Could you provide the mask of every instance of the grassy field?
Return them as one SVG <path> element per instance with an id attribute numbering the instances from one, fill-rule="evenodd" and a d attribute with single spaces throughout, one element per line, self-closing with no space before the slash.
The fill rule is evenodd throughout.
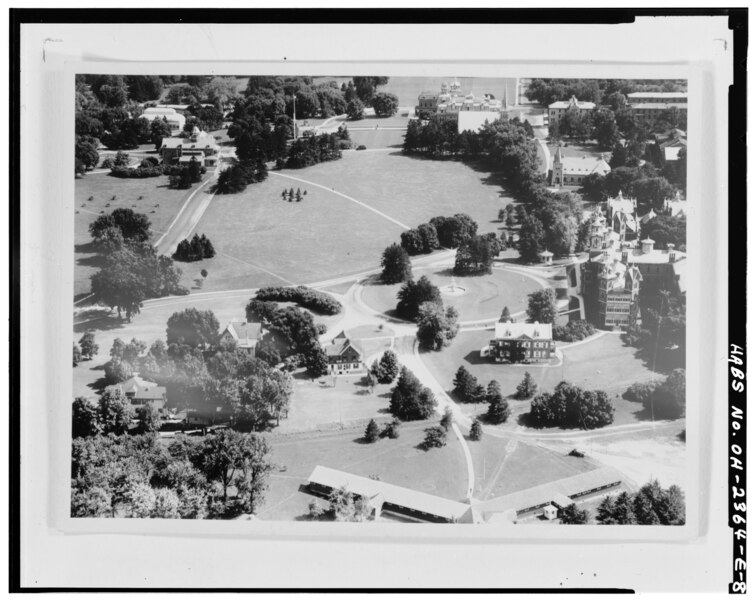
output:
<path id="1" fill-rule="evenodd" d="M 368 130 L 362 130 L 354 131 L 350 130 L 350 136 L 355 148 L 360 145 L 364 145 L 368 149 L 378 149 L 393 148 L 400 149 L 403 145 L 405 132 L 401 130 L 387 130 L 383 129 L 377 130 L 372 129 Z"/>
<path id="2" fill-rule="evenodd" d="M 77 296 L 88 293 L 90 288 L 90 276 L 99 269 L 98 255 L 92 250 L 89 244 L 91 239 L 88 229 L 90 224 L 101 214 L 109 213 L 118 208 L 130 208 L 137 212 L 147 214 L 151 222 L 151 226 L 156 238 L 165 232 L 187 198 L 197 186 L 193 186 L 191 190 L 174 190 L 168 188 L 168 178 L 164 176 L 142 179 L 122 179 L 103 174 L 90 174 L 75 181 L 75 213 L 74 223 L 76 263 L 74 277 L 74 294 Z"/>
<path id="3" fill-rule="evenodd" d="M 475 498 L 482 501 L 525 489 L 595 469 L 600 465 L 591 459 L 568 456 L 568 452 L 561 453 L 517 440 L 484 435 L 481 441 L 469 443 L 475 471 Z"/>
<path id="4" fill-rule="evenodd" d="M 501 384 L 504 395 L 513 395 L 525 372 L 530 372 L 541 391 L 551 391 L 563 379 L 587 389 L 597 389 L 605 391 L 611 398 L 616 411 L 614 424 L 633 423 L 646 418 L 640 404 L 627 401 L 620 397 L 631 383 L 660 378 L 659 374 L 653 372 L 639 359 L 634 356 L 635 349 L 623 345 L 619 335 L 604 335 L 587 343 L 563 350 L 564 359 L 562 366 L 512 365 L 495 364 L 479 357 L 479 351 L 491 339 L 492 331 L 461 332 L 450 347 L 440 352 L 422 354 L 422 359 L 439 382 L 449 391 L 453 388 L 453 378 L 459 366 L 464 365 L 484 385 L 494 378 Z M 511 399 L 512 416 L 503 428 L 513 429 L 518 425 L 517 417 L 529 411 L 529 402 Z M 475 413 L 475 405 L 462 405 L 463 410 L 469 414 Z M 485 412 L 486 407 L 481 404 L 476 407 L 477 413 Z"/>
<path id="5" fill-rule="evenodd" d="M 461 321 L 476 320 L 499 317 L 505 305 L 513 313 L 526 309 L 527 295 L 541 288 L 537 282 L 520 274 L 496 269 L 492 274 L 470 277 L 452 277 L 450 266 L 436 268 L 418 269 L 414 270 L 415 279 L 423 275 L 428 276 L 432 282 L 443 290 L 446 286 L 453 285 L 465 288 L 465 293 L 458 295 L 443 294 L 443 300 L 446 305 L 453 306 L 459 311 Z M 364 286 L 361 299 L 374 310 L 392 313 L 397 305 L 397 294 L 402 284 L 384 285 L 378 284 Z"/>
<path id="6" fill-rule="evenodd" d="M 215 197 L 196 229 L 205 234 L 213 241 L 218 254 L 215 258 L 181 266 L 191 279 L 204 267 L 210 272 L 203 290 L 233 289 L 272 284 L 311 283 L 377 267 L 384 248 L 399 239 L 402 228 L 395 223 L 357 204 L 324 189 L 271 175 L 265 182 L 251 186 L 242 194 Z M 481 231 L 498 231 L 497 210 L 511 200 L 501 193 L 500 186 L 487 181 L 488 176 L 458 162 L 418 160 L 382 152 L 346 152 L 341 160 L 298 170 L 285 170 L 280 173 L 316 183 L 348 195 L 409 226 L 416 226 L 434 216 L 466 212 L 478 221 Z M 301 203 L 281 201 L 281 191 L 293 186 L 309 192 Z"/>
<path id="7" fill-rule="evenodd" d="M 362 443 L 363 427 L 349 429 L 338 432 L 321 434 L 273 435 L 270 439 L 273 461 L 280 468 L 272 474 L 266 500 L 258 515 L 265 520 L 292 520 L 303 517 L 307 511 L 307 505 L 314 497 L 299 491 L 299 486 L 304 485 L 315 466 L 322 465 L 362 476 L 377 475 L 382 481 L 456 500 L 463 500 L 467 482 L 467 475 L 464 457 L 460 444 L 451 438 L 447 446 L 426 452 L 416 447 L 424 437 L 423 429 L 436 423 L 435 419 L 428 422 L 406 423 L 401 426 L 400 438 L 394 440 L 382 439 L 374 444 Z"/>

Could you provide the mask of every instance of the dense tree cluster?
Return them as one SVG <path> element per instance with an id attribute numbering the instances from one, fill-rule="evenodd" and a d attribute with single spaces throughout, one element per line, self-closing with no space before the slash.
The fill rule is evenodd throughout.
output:
<path id="1" fill-rule="evenodd" d="M 453 272 L 457 275 L 471 275 L 483 273 L 488 274 L 492 272 L 492 265 L 494 260 L 503 249 L 503 244 L 496 236 L 494 232 L 482 235 L 475 235 L 462 242 L 457 250 Z"/>
<path id="2" fill-rule="evenodd" d="M 532 400 L 529 416 L 533 425 L 537 427 L 550 427 L 592 429 L 603 427 L 613 422 L 614 408 L 606 393 L 602 391 L 583 390 L 577 386 L 566 382 L 560 382 L 552 393 L 541 393 Z"/>
<path id="3" fill-rule="evenodd" d="M 401 246 L 395 243 L 385 249 L 382 256 L 381 261 L 382 270 L 380 278 L 383 283 L 388 284 L 401 283 L 412 279 L 412 267 L 408 252 Z"/>
<path id="4" fill-rule="evenodd" d="M 447 442 L 447 429 L 442 426 L 433 426 L 424 430 L 425 436 L 420 445 L 422 449 L 426 451 L 432 448 L 438 448 L 446 446 Z"/>
<path id="5" fill-rule="evenodd" d="M 334 315 L 340 313 L 342 309 L 342 305 L 329 294 L 304 286 L 288 287 L 279 287 L 267 286 L 259 289 L 254 297 L 258 300 L 265 301 L 292 302 L 312 311 L 324 315 Z"/>
<path id="6" fill-rule="evenodd" d="M 686 91 L 686 82 L 682 80 L 667 80 L 660 83 L 655 80 L 597 79 L 533 79 L 528 86 L 526 93 L 528 99 L 547 106 L 557 101 L 568 101 L 573 95 L 582 101 L 589 101 L 598 104 L 604 103 L 618 109 L 621 105 L 615 94 L 625 95 L 635 92 L 677 92 Z"/>
<path id="7" fill-rule="evenodd" d="M 155 165 L 147 163 L 148 164 L 141 164 L 135 168 L 131 168 L 124 166 L 113 166 L 110 171 L 110 176 L 121 178 L 133 178 L 140 179 L 161 176 L 164 172 L 164 167 L 161 165 Z"/>
<path id="8" fill-rule="evenodd" d="M 614 168 L 607 175 L 591 174 L 584 178 L 580 192 L 587 200 L 598 202 L 604 201 L 609 197 L 615 197 L 621 192 L 626 196 L 637 198 L 638 208 L 642 211 L 646 211 L 652 208 L 658 213 L 662 212 L 664 200 L 674 197 L 678 190 L 684 190 L 686 185 L 682 185 L 678 188 L 664 177 L 660 173 L 652 164 L 646 163 L 641 166 L 621 166 Z"/>
<path id="9" fill-rule="evenodd" d="M 135 212 L 128 208 L 118 208 L 108 214 L 99 216 L 89 226 L 90 235 L 95 243 L 100 243 L 119 235 L 123 242 L 146 242 L 150 236 L 150 228 L 151 224 L 147 215 Z"/>
<path id="10" fill-rule="evenodd" d="M 440 216 L 432 218 L 428 223 L 424 223 L 415 228 L 406 231 L 401 234 L 401 246 L 411 255 L 429 253 L 436 249 L 443 247 L 448 248 L 456 248 L 468 241 L 476 235 L 478 227 L 477 223 L 468 215 L 463 213 L 458 213 L 450 217 Z"/>
<path id="11" fill-rule="evenodd" d="M 457 310 L 453 307 L 444 307 L 442 303 L 430 302 L 420 304 L 417 319 L 417 340 L 421 349 L 426 350 L 438 351 L 449 345 L 456 336 L 459 330 Z"/>
<path id="12" fill-rule="evenodd" d="M 557 325 L 553 327 L 553 336 L 554 340 L 568 342 L 576 342 L 584 339 L 595 333 L 595 329 L 593 325 L 587 321 L 582 320 L 569 321 L 565 326 Z"/>
<path id="13" fill-rule="evenodd" d="M 263 181 L 267 178 L 268 174 L 267 166 L 261 159 L 253 163 L 249 161 L 235 161 L 229 166 L 220 172 L 214 189 L 215 193 L 222 194 L 232 194 L 239 193 L 245 190 L 248 185 Z"/>
<path id="14" fill-rule="evenodd" d="M 412 280 L 406 281 L 397 294 L 398 302 L 396 310 L 398 316 L 410 320 L 416 320 L 420 313 L 420 307 L 426 303 L 431 303 L 442 306 L 442 300 L 439 288 L 432 283 L 428 277 L 423 275 L 416 281 Z"/>
<path id="15" fill-rule="evenodd" d="M 684 360 L 686 345 L 686 303 L 684 297 L 675 297 L 665 290 L 657 290 L 647 289 L 640 296 L 640 305 L 643 318 L 641 326 L 637 325 L 630 326 L 622 336 L 625 343 L 637 347 L 649 358 L 655 359 L 659 354 L 659 350 L 673 352 L 677 358 L 666 357 L 679 366 L 684 366 Z"/>
<path id="16" fill-rule="evenodd" d="M 660 249 L 666 249 L 668 243 L 673 243 L 678 250 L 685 251 L 687 238 L 686 217 L 683 213 L 677 216 L 664 215 L 662 214 L 651 219 L 642 225 L 642 235 L 655 241 L 655 248 Z"/>
<path id="17" fill-rule="evenodd" d="M 71 471 L 71 517 L 188 518 L 233 518 L 243 513 L 254 513 L 264 501 L 268 478 L 272 466 L 268 444 L 259 436 L 222 430 L 201 439 L 180 437 L 166 448 L 155 435 L 86 437 L 73 440 Z"/>
<path id="18" fill-rule="evenodd" d="M 555 301 L 555 293 L 551 287 L 528 294 L 528 303 L 527 314 L 530 321 L 542 323 L 553 323 L 557 315 L 557 311 Z"/>
<path id="19" fill-rule="evenodd" d="M 400 371 L 401 367 L 395 352 L 389 349 L 384 352 L 379 361 L 376 359 L 370 368 L 370 372 L 374 375 L 378 383 L 385 384 L 393 383 Z"/>
<path id="20" fill-rule="evenodd" d="M 191 240 L 185 239 L 179 243 L 173 256 L 173 260 L 188 262 L 198 261 L 207 258 L 213 258 L 215 255 L 215 250 L 211 241 L 204 235 L 195 234 Z"/>
<path id="21" fill-rule="evenodd" d="M 389 408 L 391 413 L 396 417 L 402 420 L 423 420 L 429 418 L 433 413 L 438 403 L 430 389 L 422 385 L 415 375 L 406 367 L 402 367 L 396 386 L 392 390 Z"/>
<path id="22" fill-rule="evenodd" d="M 528 262 L 535 262 L 539 260 L 538 254 L 544 250 L 549 250 L 557 256 L 566 256 L 579 249 L 580 241 L 580 225 L 583 221 L 581 202 L 577 196 L 571 193 L 549 194 L 532 202 L 521 222 L 519 233 L 519 251 L 523 259 Z M 582 244 L 587 240 L 583 237 Z"/>
<path id="23" fill-rule="evenodd" d="M 335 133 L 323 134 L 300 138 L 291 145 L 288 152 L 288 157 L 285 164 L 287 168 L 303 168 L 324 162 L 336 160 L 342 158 L 341 145 L 341 138 Z"/>
<path id="24" fill-rule="evenodd" d="M 396 95 L 382 92 L 377 92 L 372 97 L 372 104 L 376 116 L 381 118 L 393 116 L 398 110 L 398 98 Z"/>
<path id="25" fill-rule="evenodd" d="M 217 344 L 218 338 L 219 323 L 217 318 L 211 310 L 201 310 L 191 307 L 175 313 L 167 320 L 166 339 L 168 344 L 175 344 L 204 349 Z"/>
<path id="26" fill-rule="evenodd" d="M 686 415 L 686 373 L 684 369 L 676 369 L 662 382 L 656 381 L 645 383 L 636 383 L 629 387 L 624 394 L 624 398 L 642 403 L 647 412 L 657 419 L 677 419 Z"/>
<path id="27" fill-rule="evenodd" d="M 634 524 L 643 525 L 684 525 L 686 521 L 686 505 L 683 491 L 677 485 L 672 485 L 668 488 L 663 488 L 656 479 L 642 486 L 636 493 L 621 492 L 621 494 L 606 496 L 601 502 L 596 512 L 596 522 L 605 525 L 630 525 Z"/>
<path id="28" fill-rule="evenodd" d="M 164 172 L 169 175 L 169 187 L 176 189 L 188 189 L 194 184 L 200 182 L 203 176 L 207 171 L 206 167 L 195 157 L 185 164 L 180 164 L 164 168 Z"/>
<path id="29" fill-rule="evenodd" d="M 465 403 L 473 403 L 484 402 L 486 391 L 484 387 L 480 385 L 476 377 L 472 374 L 462 365 L 458 369 L 454 379 L 453 393 L 458 400 Z"/>
<path id="30" fill-rule="evenodd" d="M 120 233 L 114 228 L 109 228 L 110 233 L 117 232 L 110 240 L 112 250 L 105 257 L 102 269 L 91 276 L 91 291 L 99 300 L 111 308 L 118 308 L 119 319 L 123 310 L 129 322 L 133 314 L 138 314 L 145 299 L 172 295 L 188 295 L 188 290 L 180 284 L 181 271 L 175 267 L 172 258 L 165 256 L 158 256 L 153 246 L 144 242 L 123 243 L 119 237 Z"/>
<path id="31" fill-rule="evenodd" d="M 258 349 L 258 355 L 271 365 L 275 365 L 288 358 L 294 357 L 290 364 L 304 363 L 310 376 L 318 377 L 327 373 L 327 358 L 317 339 L 325 331 L 323 327 L 315 324 L 312 314 L 294 306 L 280 307 L 275 303 L 254 298 L 247 304 L 246 311 L 247 321 L 263 323 L 268 334 L 261 342 Z"/>

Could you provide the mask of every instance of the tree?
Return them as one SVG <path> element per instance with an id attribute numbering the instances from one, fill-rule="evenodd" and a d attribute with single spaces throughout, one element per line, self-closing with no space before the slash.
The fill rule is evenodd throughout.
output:
<path id="1" fill-rule="evenodd" d="M 529 294 L 529 298 L 527 311 L 528 317 L 532 322 L 547 323 L 553 323 L 557 315 L 557 310 L 555 302 L 555 294 L 552 288 L 547 288 Z"/>
<path id="2" fill-rule="evenodd" d="M 162 422 L 158 411 L 150 402 L 138 408 L 137 412 L 138 420 L 139 421 L 138 430 L 142 433 L 153 433 L 159 431 Z"/>
<path id="3" fill-rule="evenodd" d="M 615 524 L 632 524 L 636 523 L 632 502 L 632 497 L 627 492 L 623 492 L 618 495 L 613 503 L 613 508 L 611 516 Z"/>
<path id="4" fill-rule="evenodd" d="M 273 465 L 270 459 L 270 449 L 265 439 L 253 434 L 243 434 L 240 444 L 240 472 L 236 482 L 239 502 L 246 513 L 254 514 L 264 499 L 264 495 L 268 487 L 269 474 L 272 470 Z"/>
<path id="5" fill-rule="evenodd" d="M 619 140 L 619 133 L 614 114 L 612 110 L 604 108 L 596 108 L 592 115 L 593 129 L 592 137 L 596 139 L 601 148 L 608 150 L 612 149 Z"/>
<path id="6" fill-rule="evenodd" d="M 128 88 L 128 94 L 131 99 L 138 102 L 142 102 L 159 99 L 163 91 L 164 85 L 162 78 L 158 76 L 148 75 L 141 75 L 137 76 L 125 76 L 125 82 Z"/>
<path id="7" fill-rule="evenodd" d="M 97 354 L 99 348 L 95 341 L 95 335 L 91 332 L 87 332 L 79 339 L 79 345 L 81 349 L 81 353 L 83 358 L 89 361 L 93 356 Z"/>
<path id="8" fill-rule="evenodd" d="M 382 432 L 381 431 L 381 436 L 386 437 L 390 439 L 397 439 L 400 434 L 400 421 L 395 417 L 391 422 L 386 424 Z"/>
<path id="9" fill-rule="evenodd" d="M 578 508 L 575 503 L 572 503 L 562 509 L 560 516 L 560 522 L 563 524 L 586 524 L 589 520 L 589 514 L 587 510 L 583 510 Z"/>
<path id="10" fill-rule="evenodd" d="M 213 77 L 204 87 L 204 92 L 208 101 L 213 104 L 219 109 L 222 109 L 230 104 L 234 100 L 239 97 L 236 78 L 234 77 Z"/>
<path id="11" fill-rule="evenodd" d="M 393 382 L 399 373 L 401 367 L 395 352 L 389 349 L 385 351 L 380 360 L 379 365 L 379 374 L 377 374 L 378 380 L 379 383 L 388 384 Z"/>
<path id="12" fill-rule="evenodd" d="M 187 345 L 191 347 L 203 347 L 211 346 L 217 343 L 219 326 L 219 322 L 211 310 L 202 311 L 192 307 L 175 313 L 167 321 L 166 335 L 168 344 L 178 343 Z"/>
<path id="13" fill-rule="evenodd" d="M 534 262 L 538 261 L 538 255 L 545 247 L 545 231 L 542 223 L 535 215 L 527 215 L 521 221 L 521 226 L 519 232 L 519 239 L 518 246 L 521 257 L 527 262 Z"/>
<path id="14" fill-rule="evenodd" d="M 105 389 L 100 396 L 98 408 L 99 416 L 99 420 L 104 434 L 112 433 L 116 435 L 122 435 L 128 432 L 132 415 L 132 410 L 128 399 L 122 389 L 117 386 L 112 386 Z"/>
<path id="15" fill-rule="evenodd" d="M 499 319 L 499 322 L 506 323 L 504 322 L 512 321 L 513 323 L 513 319 L 509 310 L 508 306 L 504 306 L 504 308 Z"/>
<path id="16" fill-rule="evenodd" d="M 398 98 L 396 95 L 388 93 L 375 93 L 372 98 L 372 105 L 375 111 L 376 117 L 392 117 L 398 110 Z"/>
<path id="17" fill-rule="evenodd" d="M 75 368 L 82 360 L 82 353 L 80 348 L 78 344 L 74 343 L 72 353 L 72 364 Z"/>
<path id="18" fill-rule="evenodd" d="M 615 509 L 614 506 L 614 500 L 612 496 L 605 496 L 601 502 L 597 510 L 596 519 L 598 523 L 606 525 L 615 524 L 616 521 L 613 515 Z"/>
<path id="19" fill-rule="evenodd" d="M 418 420 L 427 419 L 434 411 L 437 402 L 432 392 L 421 384 L 414 374 L 407 367 L 402 367 L 401 373 L 397 382 L 392 391 L 389 409 L 394 416 L 402 420 Z"/>
<path id="20" fill-rule="evenodd" d="M 448 405 L 444 411 L 444 412 L 440 421 L 440 426 L 447 432 L 451 427 L 454 421 L 454 417 L 450 407 Z"/>
<path id="21" fill-rule="evenodd" d="M 351 120 L 359 120 L 363 119 L 364 115 L 364 109 L 365 107 L 361 100 L 357 98 L 353 98 L 348 102 L 346 110 L 347 117 Z"/>
<path id="22" fill-rule="evenodd" d="M 492 236 L 488 235 L 473 236 L 462 242 L 457 251 L 453 271 L 457 275 L 466 275 L 482 273 L 490 273 L 494 258 L 498 255 L 501 249 L 497 238 L 494 233 Z"/>
<path id="23" fill-rule="evenodd" d="M 382 283 L 391 284 L 407 281 L 412 279 L 412 270 L 411 263 L 407 251 L 399 245 L 394 243 L 386 248 L 383 253 L 381 264 L 383 270 L 381 274 Z"/>
<path id="24" fill-rule="evenodd" d="M 406 281 L 398 293 L 397 296 L 399 300 L 396 311 L 400 317 L 412 320 L 416 320 L 419 315 L 419 309 L 422 304 L 429 302 L 442 305 L 441 295 L 438 287 L 432 284 L 428 277 L 423 275 L 418 281 Z"/>
<path id="25" fill-rule="evenodd" d="M 471 402 L 474 397 L 478 382 L 475 376 L 473 375 L 462 365 L 457 371 L 454 380 L 454 385 L 453 392 L 458 399 L 463 402 Z"/>
<path id="26" fill-rule="evenodd" d="M 341 488 L 335 489 L 329 494 L 329 512 L 333 514 L 335 521 L 342 522 L 364 522 L 370 520 L 373 515 L 373 509 L 370 507 L 369 502 L 362 498 L 355 499 L 354 494 L 348 490 L 346 486 L 342 486 Z"/>
<path id="27" fill-rule="evenodd" d="M 365 432 L 364 438 L 367 443 L 372 443 L 376 442 L 379 438 L 380 434 L 378 426 L 374 419 L 370 419 Z"/>
<path id="28" fill-rule="evenodd" d="M 525 372 L 524 378 L 516 388 L 516 399 L 526 399 L 530 398 L 536 394 L 538 387 L 533 378 L 529 372 Z"/>
<path id="29" fill-rule="evenodd" d="M 101 215 L 90 224 L 89 231 L 92 237 L 95 242 L 100 242 L 102 237 L 107 234 L 110 229 L 114 227 L 119 230 L 124 240 L 139 242 L 145 242 L 149 240 L 150 236 L 150 228 L 151 224 L 147 215 L 137 213 L 128 208 L 119 208 L 107 215 Z"/>
<path id="30" fill-rule="evenodd" d="M 93 142 L 91 138 L 88 139 L 82 136 L 76 136 L 75 149 L 75 158 L 80 161 L 87 170 L 95 168 L 99 162 L 99 155 L 97 151 L 97 145 Z"/>
<path id="31" fill-rule="evenodd" d="M 487 421 L 493 424 L 500 424 L 506 422 L 510 415 L 511 411 L 507 401 L 503 397 L 499 389 L 497 390 L 489 390 L 486 398 L 488 402 L 488 410 L 486 416 Z"/>
<path id="32" fill-rule="evenodd" d="M 99 434 L 101 430 L 99 424 L 97 408 L 94 404 L 90 402 L 84 397 L 77 397 L 72 404 L 72 432 L 73 438 L 88 437 Z"/>
<path id="33" fill-rule="evenodd" d="M 310 377 L 315 378 L 326 375 L 328 372 L 328 361 L 326 353 L 320 345 L 315 342 L 305 356 L 305 361 L 307 372 Z"/>
<path id="34" fill-rule="evenodd" d="M 614 418 L 614 408 L 606 393 L 602 391 L 585 391 L 575 385 L 562 381 L 556 387 L 552 393 L 543 393 L 532 399 L 529 416 L 533 424 L 538 427 L 552 427 L 590 429 L 600 428 L 612 423 Z"/>
<path id="35" fill-rule="evenodd" d="M 458 313 L 454 307 L 443 308 L 442 304 L 431 302 L 425 302 L 419 307 L 417 338 L 422 349 L 436 351 L 448 346 L 457 334 L 459 329 L 458 320 Z"/>
<path id="36" fill-rule="evenodd" d="M 170 126 L 167 122 L 166 118 L 161 119 L 157 118 L 150 123 L 150 138 L 155 147 L 155 150 L 160 150 L 163 139 L 171 137 L 172 133 Z"/>
<path id="37" fill-rule="evenodd" d="M 424 450 L 429 450 L 430 448 L 441 447 L 445 446 L 447 442 L 446 437 L 446 429 L 439 426 L 436 426 L 425 429 L 425 437 L 421 445 Z"/>
<path id="38" fill-rule="evenodd" d="M 367 105 L 371 105 L 376 88 L 381 85 L 385 85 L 388 81 L 388 77 L 362 76 L 352 78 L 355 91 L 358 98 Z"/>
<path id="39" fill-rule="evenodd" d="M 481 423 L 476 417 L 472 423 L 470 430 L 469 436 L 470 440 L 475 441 L 479 441 L 482 437 L 483 432 Z"/>

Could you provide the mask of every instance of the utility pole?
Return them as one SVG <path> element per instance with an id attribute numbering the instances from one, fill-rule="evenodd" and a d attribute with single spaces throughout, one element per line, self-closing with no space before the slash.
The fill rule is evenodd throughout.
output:
<path id="1" fill-rule="evenodd" d="M 294 92 L 293 99 L 293 110 L 294 132 L 294 140 L 298 139 L 297 133 L 296 114 L 296 97 Z"/>

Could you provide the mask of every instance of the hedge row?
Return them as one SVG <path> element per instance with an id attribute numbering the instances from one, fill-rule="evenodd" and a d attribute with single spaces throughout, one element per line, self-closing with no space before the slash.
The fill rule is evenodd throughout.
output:
<path id="1" fill-rule="evenodd" d="M 277 287 L 272 286 L 261 288 L 254 297 L 258 300 L 265 301 L 293 302 L 298 304 L 303 307 L 325 315 L 333 315 L 337 314 L 341 311 L 342 307 L 341 303 L 325 293 L 302 286 L 292 287 Z"/>
<path id="2" fill-rule="evenodd" d="M 159 165 L 150 167 L 140 166 L 136 168 L 130 168 L 123 166 L 115 166 L 111 168 L 110 175 L 120 178 L 143 178 L 156 177 L 163 174 L 163 167 Z"/>

